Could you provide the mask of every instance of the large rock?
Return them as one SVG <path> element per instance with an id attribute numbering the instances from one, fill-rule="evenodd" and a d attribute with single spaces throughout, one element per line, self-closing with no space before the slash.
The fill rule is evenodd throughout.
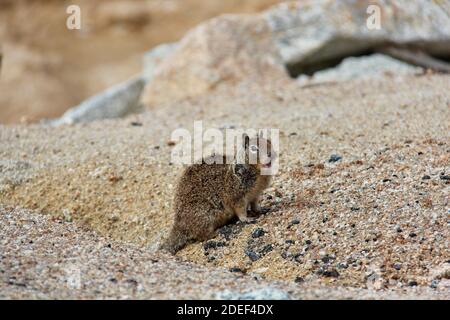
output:
<path id="1" fill-rule="evenodd" d="M 224 83 L 236 82 L 245 79 L 252 79 L 257 82 L 268 78 L 273 79 L 286 77 L 283 65 L 274 46 L 268 26 L 262 16 L 242 15 L 224 15 L 202 24 L 187 34 L 181 41 L 177 49 L 168 58 L 163 61 L 156 71 L 152 80 L 146 88 L 142 99 L 146 105 L 152 106 L 176 100 L 180 100 L 202 94 Z"/>
<path id="2" fill-rule="evenodd" d="M 423 73 L 423 68 L 413 66 L 397 60 L 385 55 L 379 54 L 373 54 L 373 55 L 357 57 L 349 57 L 343 60 L 340 64 L 335 67 L 316 72 L 313 76 L 301 75 L 298 79 L 299 83 L 306 85 L 318 83 L 344 81 L 363 78 L 384 76 L 385 75 L 395 75 L 418 74 Z"/>
<path id="3" fill-rule="evenodd" d="M 274 36 L 275 44 L 284 62 L 294 76 L 312 65 L 366 51 L 383 44 L 388 43 L 411 45 L 418 47 L 434 55 L 450 56 L 450 2 L 421 0 L 411 1 L 405 0 L 389 1 L 379 0 L 375 1 L 329 0 L 320 1 L 303 1 L 284 3 L 277 6 L 263 14 Z M 380 29 L 371 29 L 366 25 L 370 15 L 366 12 L 369 5 L 377 5 L 380 9 Z"/>
<path id="4" fill-rule="evenodd" d="M 245 79 L 251 82 L 262 83 L 271 83 L 288 79 L 287 68 L 291 76 L 323 69 L 350 55 L 368 52 L 386 43 L 418 47 L 432 55 L 450 56 L 450 5 L 448 1 L 435 1 L 419 0 L 415 1 L 399 0 L 395 2 L 381 1 L 323 0 L 321 1 L 299 1 L 282 3 L 258 15 L 225 15 L 209 21 L 199 26 L 187 34 L 172 54 L 162 62 L 144 91 L 143 100 L 147 106 L 153 106 L 171 101 L 176 101 L 202 94 L 224 83 L 232 83 Z M 380 30 L 367 27 L 368 6 L 376 4 L 381 10 Z"/>
<path id="5" fill-rule="evenodd" d="M 127 81 L 119 84 L 83 102 L 79 105 L 70 109 L 60 118 L 51 122 L 54 125 L 68 124 L 84 122 L 89 122 L 104 119 L 121 117 L 139 110 L 140 108 L 139 100 L 144 87 L 145 81 L 140 75 Z"/>

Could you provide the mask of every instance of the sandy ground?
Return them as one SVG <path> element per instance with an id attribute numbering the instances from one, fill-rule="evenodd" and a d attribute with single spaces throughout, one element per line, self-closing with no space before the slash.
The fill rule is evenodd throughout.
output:
<path id="1" fill-rule="evenodd" d="M 0 5 L 0 48 L 3 53 L 2 69 L 0 73 L 0 123 L 17 123 L 21 121 L 37 121 L 43 118 L 59 117 L 67 109 L 76 105 L 90 96 L 128 79 L 142 71 L 142 54 L 160 43 L 177 41 L 190 29 L 208 19 L 224 13 L 248 13 L 260 11 L 279 1 L 276 0 L 137 0 L 76 0 L 72 1 L 50 0 L 1 0 Z M 67 13 L 66 8 L 70 5 L 79 5 L 81 10 L 81 30 L 69 30 L 66 26 Z"/>
<path id="2" fill-rule="evenodd" d="M 47 213 L 55 222 L 23 210 L 2 209 L 2 281 L 0 293 L 5 297 L 167 297 L 212 297 L 200 290 L 172 292 L 170 285 L 164 289 L 157 272 L 147 270 L 167 267 L 169 280 L 179 272 L 187 277 L 177 277 L 177 286 L 189 287 L 191 281 L 207 286 L 215 286 L 216 279 L 227 278 L 236 286 L 252 287 L 254 274 L 262 282 L 277 282 L 295 298 L 313 298 L 412 297 L 449 299 L 448 261 L 450 257 L 448 219 L 449 171 L 450 76 L 425 75 L 400 78 L 391 77 L 301 88 L 295 82 L 274 84 L 267 88 L 255 88 L 253 84 L 243 83 L 234 88 L 223 88 L 202 97 L 159 108 L 131 118 L 55 128 L 38 125 L 0 127 L 0 203 Z M 180 166 L 170 164 L 170 133 L 177 127 L 192 129 L 194 119 L 203 120 L 204 127 L 280 128 L 280 171 L 263 197 L 263 206 L 270 210 L 253 224 L 233 224 L 219 230 L 217 237 L 208 242 L 193 244 L 178 253 L 177 258 L 193 263 L 176 263 L 169 257 L 158 258 L 159 264 L 152 264 L 153 251 L 170 228 L 172 215 L 170 205 Z M 38 279 L 39 269 L 8 266 L 9 261 L 50 266 L 64 256 L 80 261 L 94 271 L 100 265 L 107 269 L 86 276 L 94 285 L 75 292 L 67 290 L 63 280 L 57 281 L 48 272 Z M 37 219 L 50 234 L 61 234 L 60 241 L 69 243 L 61 248 L 52 247 L 52 236 L 37 246 L 17 242 L 21 237 L 36 242 L 43 233 L 20 227 L 13 222 L 22 218 Z M 133 270 L 129 276 L 143 283 L 143 291 L 131 292 L 125 280 L 114 287 L 108 280 L 115 271 L 113 262 L 123 260 Z M 89 243 L 117 242 L 103 259 L 100 248 L 89 252 Z M 235 275 L 228 272 L 231 267 L 246 274 L 234 282 Z M 8 279 L 12 276 L 18 277 L 22 273 L 21 286 Z M 339 155 L 342 159 L 330 163 L 331 154 Z M 100 238 L 87 231 L 77 231 L 79 227 L 97 232 Z M 310 294 L 316 287 L 325 289 L 317 294 Z M 149 292 L 160 287 L 161 295 Z"/>

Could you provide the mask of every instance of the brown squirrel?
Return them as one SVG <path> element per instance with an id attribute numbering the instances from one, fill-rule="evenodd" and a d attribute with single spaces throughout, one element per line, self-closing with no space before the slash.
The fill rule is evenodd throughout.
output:
<path id="1" fill-rule="evenodd" d="M 243 146 L 238 150 L 233 162 L 226 164 L 226 156 L 218 155 L 203 159 L 201 164 L 194 164 L 187 167 L 184 171 L 178 183 L 174 200 L 175 217 L 173 227 L 167 240 L 160 248 L 174 254 L 191 241 L 203 241 L 214 237 L 216 229 L 228 223 L 236 216 L 243 222 L 251 220 L 246 213 L 249 207 L 255 213 L 260 213 L 259 196 L 270 185 L 271 175 L 261 175 L 261 168 L 270 168 L 275 155 L 272 149 L 271 141 L 260 136 L 250 139 L 248 135 L 243 134 Z M 222 164 L 212 163 L 213 157 L 217 160 L 222 156 Z"/>

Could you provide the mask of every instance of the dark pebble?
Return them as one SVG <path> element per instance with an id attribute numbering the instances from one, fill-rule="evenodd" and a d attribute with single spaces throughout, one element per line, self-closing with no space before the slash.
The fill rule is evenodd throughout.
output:
<path id="1" fill-rule="evenodd" d="M 296 283 L 303 283 L 304 281 L 305 280 L 301 277 L 297 276 L 294 281 Z"/>
<path id="2" fill-rule="evenodd" d="M 285 243 L 288 244 L 295 244 L 295 241 L 293 240 L 287 239 L 289 240 L 285 240 Z"/>
<path id="3" fill-rule="evenodd" d="M 440 178 L 442 180 L 450 180 L 450 175 L 441 175 Z"/>
<path id="4" fill-rule="evenodd" d="M 269 244 L 265 245 L 261 251 L 261 254 L 267 254 L 267 253 L 272 251 L 273 250 L 273 246 L 272 244 Z"/>
<path id="5" fill-rule="evenodd" d="M 317 275 L 318 274 L 324 277 L 331 277 L 335 278 L 339 277 L 339 274 L 337 270 L 336 269 L 326 270 L 325 270 L 321 268 L 317 271 Z"/>
<path id="6" fill-rule="evenodd" d="M 246 250 L 245 252 L 246 256 L 248 256 L 249 257 L 251 261 L 256 261 L 261 258 L 260 257 L 257 253 L 254 253 L 256 252 L 250 250 Z"/>
<path id="7" fill-rule="evenodd" d="M 243 274 L 246 272 L 241 269 L 236 267 L 233 267 L 229 269 L 230 272 L 237 273 L 243 273 Z"/>
<path id="8" fill-rule="evenodd" d="M 436 289 L 438 287 L 439 281 L 438 279 L 434 279 L 433 281 L 432 279 L 430 286 L 431 288 Z"/>
<path id="9" fill-rule="evenodd" d="M 428 175 L 424 175 L 422 178 L 422 180 L 428 180 L 432 178 Z"/>
<path id="10" fill-rule="evenodd" d="M 311 240 L 306 240 L 305 243 L 306 245 L 310 245 L 312 243 Z"/>
<path id="11" fill-rule="evenodd" d="M 143 125 L 141 122 L 131 122 L 131 125 L 134 126 L 139 127 Z"/>
<path id="12" fill-rule="evenodd" d="M 215 249 L 219 247 L 223 247 L 225 244 L 224 242 L 211 240 L 206 242 L 205 242 L 203 246 L 204 250 L 213 249 Z"/>
<path id="13" fill-rule="evenodd" d="M 394 262 L 393 267 L 395 270 L 400 270 L 401 268 L 401 264 L 397 263 L 395 263 Z"/>
<path id="14" fill-rule="evenodd" d="M 252 235 L 251 233 L 252 238 L 258 238 L 264 235 L 265 233 L 265 231 L 261 228 L 257 228 L 253 230 Z"/>
<path id="15" fill-rule="evenodd" d="M 342 156 L 341 156 L 337 154 L 332 154 L 329 159 L 328 162 L 331 163 L 336 162 L 342 159 Z"/>
<path id="16" fill-rule="evenodd" d="M 327 255 L 323 257 L 322 258 L 321 260 L 325 263 L 329 263 L 331 260 L 331 258 Z"/>
<path id="17" fill-rule="evenodd" d="M 288 226 L 288 228 L 292 227 L 292 226 L 300 223 L 301 222 L 297 219 L 292 219 L 294 220 L 291 220 Z"/>
<path id="18" fill-rule="evenodd" d="M 412 232 L 408 235 L 412 238 L 413 238 L 417 236 L 417 234 L 413 232 Z"/>
<path id="19" fill-rule="evenodd" d="M 413 287 L 413 286 L 417 286 L 419 284 L 415 281 L 413 280 L 408 282 L 408 286 Z"/>
<path id="20" fill-rule="evenodd" d="M 389 182 L 392 180 L 390 179 L 386 178 L 381 181 L 384 183 Z"/>
<path id="21" fill-rule="evenodd" d="M 358 211 L 361 209 L 358 207 L 351 207 L 351 209 L 350 207 L 351 211 Z"/>

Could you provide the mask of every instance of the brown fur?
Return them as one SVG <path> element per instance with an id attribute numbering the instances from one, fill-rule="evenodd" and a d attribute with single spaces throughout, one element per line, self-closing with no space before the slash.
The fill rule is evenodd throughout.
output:
<path id="1" fill-rule="evenodd" d="M 236 216 L 242 221 L 250 220 L 247 214 L 248 207 L 255 213 L 260 213 L 259 196 L 270 184 L 271 176 L 259 174 L 262 166 L 260 159 L 272 161 L 274 154 L 271 150 L 271 141 L 259 137 L 251 139 L 244 135 L 244 147 L 241 151 L 245 156 L 245 164 L 226 164 L 226 157 L 221 155 L 224 164 L 212 164 L 206 159 L 200 164 L 191 165 L 185 169 L 178 183 L 174 201 L 175 220 L 172 229 L 168 238 L 161 248 L 174 254 L 188 243 L 192 241 L 204 241 L 214 236 L 216 229 L 228 223 Z M 250 147 L 260 145 L 262 141 L 267 142 L 267 151 L 265 155 L 260 155 L 258 149 L 258 163 L 249 165 L 248 151 Z"/>

